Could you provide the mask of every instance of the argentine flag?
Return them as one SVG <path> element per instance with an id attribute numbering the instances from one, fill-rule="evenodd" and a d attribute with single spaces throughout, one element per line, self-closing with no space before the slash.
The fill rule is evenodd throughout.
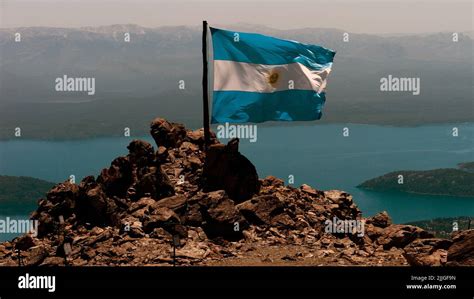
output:
<path id="1" fill-rule="evenodd" d="M 304 121 L 320 119 L 325 101 L 325 94 L 326 78 L 330 72 L 335 52 L 317 45 L 310 45 L 288 40 L 280 39 L 258 34 L 229 31 L 214 28 L 210 28 L 212 37 L 214 79 L 213 84 L 213 102 L 211 123 L 228 123 L 279 121 Z"/>

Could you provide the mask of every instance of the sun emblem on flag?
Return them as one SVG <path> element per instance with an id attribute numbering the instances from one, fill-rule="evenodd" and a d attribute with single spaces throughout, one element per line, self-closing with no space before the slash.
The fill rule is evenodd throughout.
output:
<path id="1" fill-rule="evenodd" d="M 278 72 L 274 71 L 269 75 L 268 80 L 268 82 L 273 86 L 275 86 L 278 81 L 279 77 L 280 76 Z"/>

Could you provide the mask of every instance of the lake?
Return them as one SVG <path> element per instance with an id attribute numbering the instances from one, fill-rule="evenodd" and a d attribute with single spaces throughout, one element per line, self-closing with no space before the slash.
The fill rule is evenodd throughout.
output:
<path id="1" fill-rule="evenodd" d="M 355 186 L 368 179 L 396 170 L 421 170 L 456 167 L 456 163 L 474 161 L 474 123 L 462 124 L 430 125 L 414 127 L 401 127 L 349 124 L 300 125 L 296 124 L 286 125 L 258 124 L 258 142 L 241 141 L 240 149 L 255 165 L 260 177 L 272 175 L 288 180 L 290 175 L 294 176 L 294 185 L 298 186 L 305 183 L 322 190 L 337 189 L 350 192 L 365 216 L 369 216 L 386 209 L 397 223 L 441 217 L 470 216 L 474 215 L 474 198 L 464 198 L 444 196 L 434 196 L 360 190 Z M 133 139 L 144 139 L 155 144 L 150 137 L 116 137 L 90 139 L 78 141 L 48 141 L 20 140 L 0 141 L 0 175 L 29 176 L 55 182 L 65 181 L 72 173 L 78 183 L 84 176 L 91 175 L 97 176 L 102 168 L 107 167 L 114 158 L 127 153 L 126 145 Z M 19 205 L 5 207 L 0 205 L 0 216 L 27 215 L 33 208 Z M 452 137 L 452 129 L 455 125 L 459 130 L 459 137 Z M 349 136 L 343 137 L 343 127 L 349 128 Z"/>

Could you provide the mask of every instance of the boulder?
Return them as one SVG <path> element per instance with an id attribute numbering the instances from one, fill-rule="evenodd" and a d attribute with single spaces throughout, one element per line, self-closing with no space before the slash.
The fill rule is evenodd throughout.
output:
<path id="1" fill-rule="evenodd" d="M 258 196 L 237 205 L 236 207 L 249 223 L 257 225 L 270 225 L 274 223 L 274 217 L 275 217 L 283 213 L 285 205 L 278 198 L 273 195 L 265 195 L 261 196 Z"/>
<path id="2" fill-rule="evenodd" d="M 77 195 L 78 191 L 78 186 L 74 184 L 72 184 L 69 180 L 62 183 L 61 183 L 57 185 L 47 193 L 47 200 L 54 204 L 60 203 L 66 200 L 74 201 Z"/>
<path id="3" fill-rule="evenodd" d="M 81 190 L 81 195 L 77 203 L 76 213 L 79 220 L 80 220 L 84 223 L 90 223 L 96 225 L 104 225 L 110 222 L 106 218 L 106 216 L 108 207 L 107 202 L 107 197 L 105 193 L 102 189 L 102 186 L 98 184 L 93 185 L 91 184 L 85 188 Z"/>
<path id="4" fill-rule="evenodd" d="M 202 128 L 197 130 L 191 131 L 193 130 L 188 130 L 186 134 L 187 140 L 197 145 L 201 148 L 203 148 L 204 142 L 205 141 L 204 134 L 204 129 Z M 210 144 L 213 144 L 218 143 L 215 133 L 211 131 L 210 134 Z"/>
<path id="5" fill-rule="evenodd" d="M 222 237 L 229 240 L 234 240 L 242 238 L 242 230 L 246 228 L 247 224 L 245 220 L 236 208 L 233 200 L 231 200 L 223 190 L 206 193 L 200 193 L 189 200 L 190 210 L 187 212 L 191 215 L 187 219 L 188 223 L 192 224 L 192 220 L 200 219 L 202 222 L 201 226 L 209 237 L 210 238 Z M 193 213 L 198 213 L 201 215 L 193 215 Z"/>
<path id="6" fill-rule="evenodd" d="M 101 173 L 97 179 L 97 183 L 101 184 L 104 190 L 108 196 L 112 196 L 125 197 L 128 189 L 132 185 L 133 181 L 132 165 L 128 157 L 118 157 L 113 161 L 108 169 L 103 169 Z"/>
<path id="7" fill-rule="evenodd" d="M 271 187 L 276 188 L 285 186 L 284 185 L 284 181 L 274 176 L 267 176 L 267 177 L 261 180 L 260 181 L 262 187 Z"/>
<path id="8" fill-rule="evenodd" d="M 145 234 L 143 230 L 143 226 L 141 222 L 139 221 L 135 221 L 130 224 L 130 228 L 128 231 L 129 236 L 133 237 L 134 238 L 141 238 L 145 236 Z"/>
<path id="9" fill-rule="evenodd" d="M 391 225 L 382 230 L 382 235 L 377 239 L 377 243 L 384 246 L 382 247 L 387 250 L 393 247 L 400 248 L 404 247 L 413 241 L 420 238 L 433 238 L 434 236 L 430 233 L 418 227 L 410 225 Z"/>
<path id="10" fill-rule="evenodd" d="M 186 131 L 183 125 L 169 122 L 162 118 L 157 118 L 152 121 L 151 126 L 151 130 L 150 132 L 157 146 L 163 146 L 169 148 L 169 147 L 176 148 L 180 146 L 186 136 Z"/>
<path id="11" fill-rule="evenodd" d="M 76 208 L 77 200 L 80 195 L 80 187 L 68 181 L 55 185 L 47 194 L 46 199 L 40 199 L 38 209 L 31 214 L 31 219 L 38 220 L 39 224 L 38 231 L 38 237 L 42 237 L 55 231 L 59 216 L 63 216 L 65 220 L 73 218 Z"/>
<path id="12" fill-rule="evenodd" d="M 377 240 L 379 237 L 383 235 L 384 231 L 384 229 L 382 228 L 366 222 L 365 227 L 365 234 L 373 241 Z"/>
<path id="13" fill-rule="evenodd" d="M 69 181 L 66 181 L 57 185 L 51 190 L 47 194 L 46 201 L 42 202 L 44 206 L 42 210 L 47 210 L 50 215 L 54 218 L 57 218 L 61 214 L 65 219 L 71 216 L 74 210 L 77 197 L 79 193 L 79 187 Z"/>
<path id="14" fill-rule="evenodd" d="M 386 211 L 384 211 L 366 219 L 366 224 L 372 224 L 377 227 L 384 228 L 392 224 L 392 221 L 390 217 Z"/>
<path id="15" fill-rule="evenodd" d="M 151 233 L 155 228 L 162 227 L 166 229 L 171 227 L 181 222 L 179 216 L 170 209 L 165 207 L 161 207 L 153 211 L 153 214 L 149 216 L 144 220 L 143 225 L 143 230 L 147 233 Z"/>
<path id="16" fill-rule="evenodd" d="M 146 196 L 151 197 L 155 200 L 174 195 L 174 188 L 170 180 L 166 174 L 160 166 L 155 166 L 153 167 L 146 167 L 143 172 L 139 174 L 138 181 L 135 186 L 136 192 L 136 197 L 141 198 Z"/>
<path id="17" fill-rule="evenodd" d="M 174 212 L 183 213 L 185 208 L 186 208 L 187 198 L 183 195 L 174 195 L 176 196 L 172 196 L 164 198 L 163 198 L 155 202 L 151 205 L 151 210 L 157 209 L 163 207 L 173 210 Z"/>
<path id="18" fill-rule="evenodd" d="M 239 203 L 249 199 L 254 195 L 258 193 L 260 189 L 260 184 L 255 167 L 248 159 L 239 153 L 238 148 L 239 140 L 236 138 L 229 141 L 228 145 L 216 144 L 210 146 L 206 155 L 203 172 L 204 188 L 205 192 L 220 190 L 224 190 L 234 202 Z"/>
<path id="19" fill-rule="evenodd" d="M 303 192 L 310 195 L 310 196 L 320 198 L 318 197 L 324 196 L 324 192 L 320 191 L 317 190 L 306 184 L 302 184 L 300 188 Z"/>
<path id="20" fill-rule="evenodd" d="M 410 265 L 415 266 L 440 266 L 446 264 L 447 260 L 447 249 L 452 245 L 452 241 L 445 239 L 431 238 L 426 239 L 419 239 L 414 241 L 408 245 L 404 249 L 404 256 Z"/>
<path id="21" fill-rule="evenodd" d="M 197 227 L 201 227 L 204 221 L 203 216 L 201 212 L 202 207 L 195 201 L 190 204 L 188 200 L 188 205 L 185 213 L 183 217 L 185 224 L 189 226 Z"/>
<path id="22" fill-rule="evenodd" d="M 40 212 L 36 211 L 32 214 L 31 219 L 36 220 L 38 220 L 39 225 L 38 226 L 38 237 L 40 238 L 50 234 L 54 233 L 56 228 L 56 220 L 46 211 L 44 211 Z"/>
<path id="23" fill-rule="evenodd" d="M 149 143 L 145 141 L 139 140 L 134 140 L 126 147 L 129 151 L 129 161 L 134 165 L 139 168 L 149 165 L 153 163 L 155 159 L 155 155 L 153 146 Z"/>
<path id="24" fill-rule="evenodd" d="M 91 189 L 86 192 L 84 199 L 84 206 L 87 212 L 89 220 L 93 222 L 99 221 L 100 223 L 101 218 L 105 215 L 107 208 L 107 198 L 100 185 L 95 186 L 97 187 Z"/>
<path id="25" fill-rule="evenodd" d="M 149 210 L 154 203 L 155 205 L 156 201 L 152 198 L 148 197 L 144 197 L 139 200 L 130 204 L 128 211 L 129 214 L 133 214 L 135 211 L 143 209 Z"/>
<path id="26" fill-rule="evenodd" d="M 47 250 L 42 246 L 33 246 L 35 247 L 31 247 L 28 251 L 28 257 L 27 257 L 25 262 L 25 266 L 36 266 L 41 264 L 46 258 L 49 255 Z"/>
<path id="27" fill-rule="evenodd" d="M 353 200 L 352 195 L 346 192 L 338 190 L 330 190 L 328 191 L 324 191 L 324 197 L 332 203 L 329 208 L 331 209 L 331 213 L 338 217 L 340 219 L 355 219 L 360 218 L 362 213 L 354 203 Z"/>
<path id="28" fill-rule="evenodd" d="M 448 265 L 461 266 L 474 266 L 474 228 L 469 230 L 461 231 L 455 233 L 452 240 L 453 242 L 448 251 L 448 255 L 447 259 L 448 261 Z"/>
<path id="29" fill-rule="evenodd" d="M 80 194 L 76 204 L 75 214 L 80 223 L 87 223 L 100 226 L 109 225 L 118 226 L 120 222 L 120 213 L 128 208 L 128 207 L 125 203 L 120 201 L 116 196 L 112 197 L 108 197 L 102 184 L 98 184 L 91 176 L 84 178 L 79 187 L 80 189 Z"/>
<path id="30" fill-rule="evenodd" d="M 18 237 L 15 243 L 15 249 L 22 250 L 20 251 L 25 251 L 32 247 L 36 246 L 36 243 L 34 239 L 28 234 Z"/>

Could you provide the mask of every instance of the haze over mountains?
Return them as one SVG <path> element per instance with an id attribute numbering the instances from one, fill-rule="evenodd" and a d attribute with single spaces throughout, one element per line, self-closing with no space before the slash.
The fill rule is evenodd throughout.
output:
<path id="1" fill-rule="evenodd" d="M 14 127 L 22 127 L 23 137 L 40 138 L 78 138 L 96 136 L 121 135 L 124 127 L 130 127 L 134 136 L 148 131 L 148 120 L 158 115 L 195 127 L 201 124 L 201 27 L 169 27 L 147 28 L 136 25 L 112 25 L 99 27 L 85 27 L 76 29 L 36 27 L 0 29 L 0 138 L 12 138 Z M 398 35 L 382 36 L 363 34 L 349 34 L 349 42 L 343 42 L 343 30 L 310 28 L 286 30 L 278 30 L 263 26 L 239 24 L 230 26 L 215 26 L 240 31 L 257 32 L 283 38 L 322 45 L 337 51 L 333 71 L 328 81 L 327 100 L 322 120 L 317 123 L 338 122 L 407 125 L 441 122 L 466 122 L 474 120 L 473 87 L 473 47 L 472 32 L 459 33 L 459 42 L 453 42 L 452 33 L 430 33 L 415 35 Z M 420 77 L 421 93 L 416 97 L 410 92 L 380 92 L 380 79 L 389 75 L 396 77 Z M 71 77 L 95 77 L 96 91 L 92 97 L 83 92 L 56 92 L 55 79 L 64 75 Z M 15 32 L 21 32 L 21 42 L 14 42 Z M 124 32 L 130 32 L 130 42 L 124 42 Z M 185 90 L 179 90 L 179 80 L 185 80 Z"/>

